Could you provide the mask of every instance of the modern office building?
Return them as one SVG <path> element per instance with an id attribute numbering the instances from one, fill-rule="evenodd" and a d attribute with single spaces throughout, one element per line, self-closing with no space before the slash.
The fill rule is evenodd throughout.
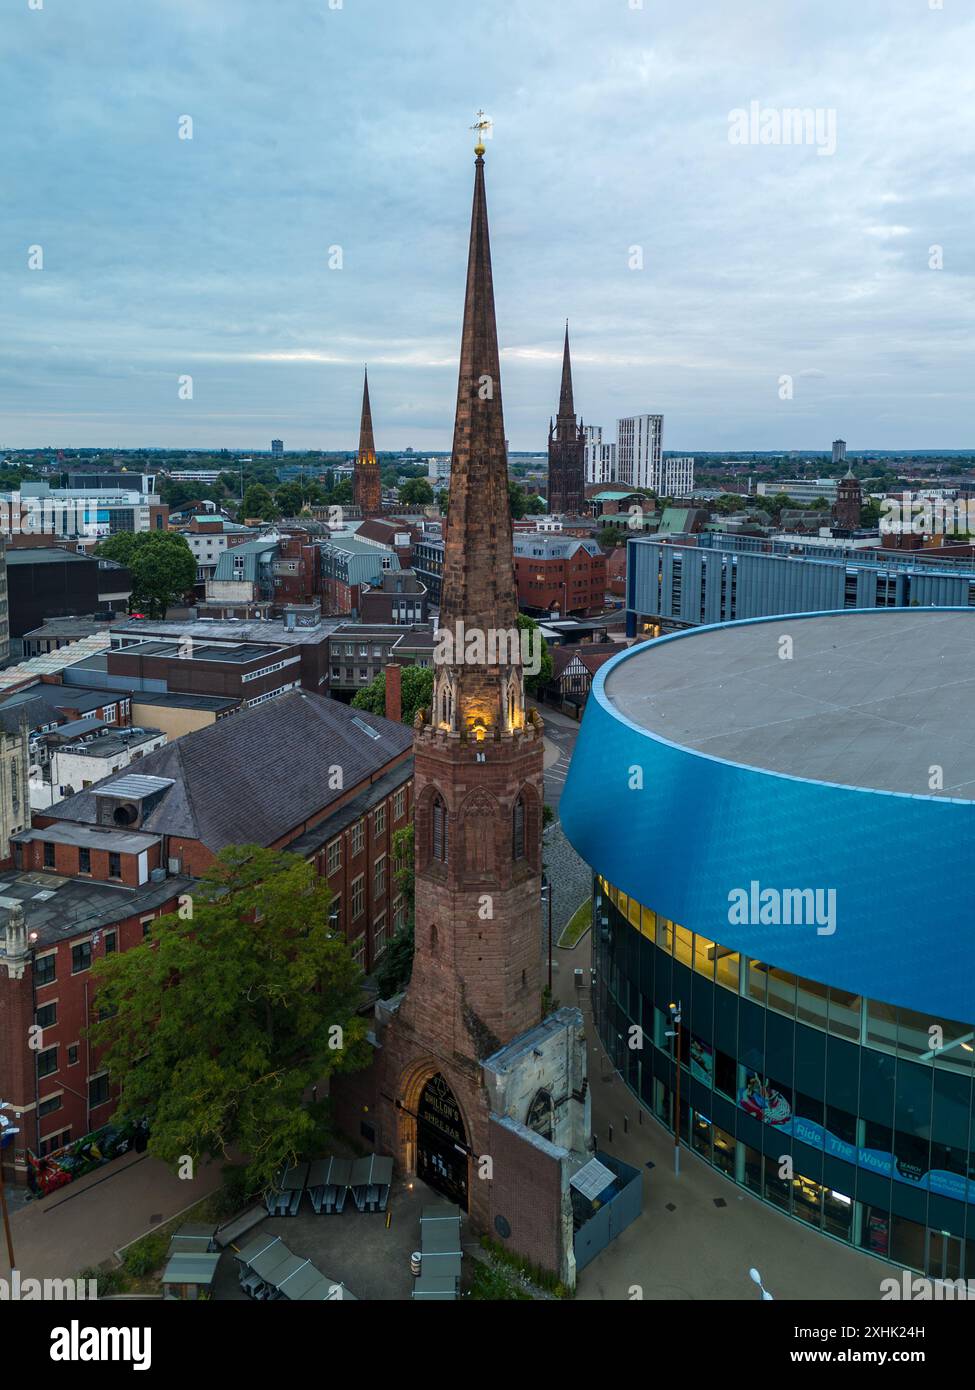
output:
<path id="1" fill-rule="evenodd" d="M 694 456 L 676 456 L 663 459 L 659 495 L 674 498 L 690 498 L 694 492 L 694 477 L 695 461 Z"/>
<path id="2" fill-rule="evenodd" d="M 846 441 L 841 439 L 833 440 L 832 447 L 832 460 L 833 464 L 841 463 L 846 461 Z"/>
<path id="3" fill-rule="evenodd" d="M 616 445 L 602 442 L 603 429 L 599 426 L 583 426 L 585 441 L 585 479 L 586 485 L 611 483 L 616 480 Z"/>
<path id="4" fill-rule="evenodd" d="M 782 494 L 788 495 L 795 503 L 808 503 L 821 500 L 831 504 L 836 500 L 839 481 L 835 478 L 820 478 L 818 479 L 787 479 L 770 482 L 759 482 L 756 489 L 758 497 L 772 497 Z"/>
<path id="5" fill-rule="evenodd" d="M 651 489 L 659 495 L 668 495 L 662 492 L 662 450 L 663 414 L 643 414 L 617 420 L 617 477 L 615 481 L 630 487 Z"/>
<path id="6" fill-rule="evenodd" d="M 594 871 L 594 1010 L 601 1042 L 637 1101 L 673 1131 L 678 1092 L 680 1137 L 692 1154 L 753 1195 L 827 1236 L 934 1277 L 975 1279 L 975 948 L 968 867 L 975 852 L 975 744 L 966 732 L 975 696 L 975 612 L 891 608 L 719 625 L 632 647 L 595 676 L 560 809 L 565 832 Z"/>
<path id="7" fill-rule="evenodd" d="M 663 632 L 717 622 L 785 614 L 835 610 L 922 606 L 975 608 L 975 564 L 970 560 L 924 559 L 909 551 L 898 554 L 804 541 L 792 537 L 762 538 L 705 532 L 697 536 L 631 538 L 628 542 L 626 601 L 628 636 L 655 636 Z"/>
<path id="8" fill-rule="evenodd" d="M 284 448 L 283 441 L 280 439 L 272 439 L 271 444 L 271 453 L 272 457 L 279 458 L 283 458 Z"/>

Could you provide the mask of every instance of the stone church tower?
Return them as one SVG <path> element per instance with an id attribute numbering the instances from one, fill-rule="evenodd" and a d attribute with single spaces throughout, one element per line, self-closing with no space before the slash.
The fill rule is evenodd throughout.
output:
<path id="1" fill-rule="evenodd" d="M 359 446 L 354 465 L 354 502 L 359 507 L 361 516 L 365 518 L 382 515 L 380 468 L 376 455 L 367 374 L 365 370 Z"/>
<path id="2" fill-rule="evenodd" d="M 837 497 L 834 506 L 834 514 L 837 525 L 841 528 L 853 531 L 859 527 L 863 498 L 862 485 L 853 473 L 851 465 L 843 478 L 839 480 L 837 487 Z"/>
<path id="3" fill-rule="evenodd" d="M 550 422 L 548 482 L 548 511 L 553 514 L 583 515 L 585 500 L 585 436 L 583 426 L 577 422 L 574 408 L 568 328 L 566 323 L 559 410 L 555 422 Z"/>
<path id="4" fill-rule="evenodd" d="M 503 415 L 482 146 L 478 144 L 443 571 L 443 590 L 432 708 L 417 715 L 415 738 L 415 955 L 411 981 L 382 1035 L 379 1128 L 402 1168 L 432 1183 L 467 1209 L 482 1230 L 488 1223 L 491 1185 L 478 1170 L 489 1149 L 489 1102 L 480 1063 L 541 1021 L 541 945 L 540 892 L 543 779 L 542 723 L 536 714 L 527 719 L 520 651 L 509 639 L 518 629 Z"/>

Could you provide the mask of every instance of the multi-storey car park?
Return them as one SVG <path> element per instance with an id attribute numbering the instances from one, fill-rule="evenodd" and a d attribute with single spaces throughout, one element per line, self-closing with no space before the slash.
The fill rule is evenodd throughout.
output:
<path id="1" fill-rule="evenodd" d="M 594 871 L 593 1001 L 597 1033 L 640 1105 L 673 1131 L 678 1061 L 681 1143 L 753 1195 L 828 1236 L 933 1276 L 975 1278 L 975 935 L 968 870 L 975 852 L 975 613 L 954 609 L 893 608 L 781 617 L 698 628 L 632 647 L 597 672 L 560 809 L 565 831 Z"/>

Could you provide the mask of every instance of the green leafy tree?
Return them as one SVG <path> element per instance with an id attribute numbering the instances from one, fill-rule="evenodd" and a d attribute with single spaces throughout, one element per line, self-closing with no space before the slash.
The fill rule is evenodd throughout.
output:
<path id="1" fill-rule="evenodd" d="M 348 479 L 343 479 L 336 484 L 328 496 L 328 505 L 348 505 L 354 502 L 354 490 L 352 481 Z"/>
<path id="2" fill-rule="evenodd" d="M 419 709 L 431 707 L 433 695 L 433 669 L 416 666 L 402 667 L 401 678 L 401 721 L 411 726 Z M 352 701 L 353 707 L 377 715 L 385 715 L 386 677 L 383 671 L 371 683 L 356 693 Z"/>
<path id="3" fill-rule="evenodd" d="M 532 648 L 534 652 L 536 643 L 541 643 L 540 669 L 536 675 L 525 676 L 525 688 L 527 693 L 536 695 L 552 680 L 553 666 L 552 657 L 547 643 L 539 632 L 537 636 L 532 639 Z M 537 630 L 539 626 L 537 622 L 526 614 L 519 613 L 517 620 L 518 626 L 521 631 L 528 631 Z"/>
<path id="4" fill-rule="evenodd" d="M 526 516 L 527 499 L 524 489 L 518 484 L 509 480 L 508 485 L 509 507 L 512 519 L 519 520 Z"/>
<path id="5" fill-rule="evenodd" d="M 879 526 L 882 514 L 881 502 L 874 498 L 869 498 L 861 505 L 860 524 L 861 528 L 875 528 Z"/>
<path id="6" fill-rule="evenodd" d="M 225 848 L 178 912 L 154 922 L 151 940 L 128 951 L 106 957 L 95 966 L 97 1021 L 90 1034 L 113 1078 L 121 1087 L 119 1118 L 149 1117 L 149 1152 L 172 1166 L 183 1156 L 226 1158 L 232 1148 L 244 1156 L 251 1188 L 266 1187 L 283 1161 L 313 1155 L 322 1135 L 322 1107 L 306 1102 L 307 1091 L 333 1074 L 357 1070 L 368 1062 L 365 1021 L 355 1013 L 361 997 L 361 972 L 343 938 L 328 927 L 329 889 L 313 867 L 297 856 L 252 845 Z"/>
<path id="7" fill-rule="evenodd" d="M 546 505 L 542 498 L 537 494 L 526 494 L 525 509 L 525 515 L 543 515 L 546 511 Z"/>
<path id="8" fill-rule="evenodd" d="M 399 499 L 400 503 L 422 506 L 427 506 L 433 503 L 434 499 L 433 489 L 425 478 L 410 478 L 399 489 Z"/>
<path id="9" fill-rule="evenodd" d="M 274 519 L 280 512 L 268 488 L 258 481 L 248 485 L 240 505 L 240 514 L 242 518 L 253 518 L 269 521 Z"/>
<path id="10" fill-rule="evenodd" d="M 604 526 L 597 534 L 597 542 L 602 550 L 611 550 L 620 545 L 625 544 L 630 533 L 625 529 L 615 526 Z"/>
<path id="11" fill-rule="evenodd" d="M 393 869 L 397 889 L 404 897 L 407 907 L 407 915 L 403 925 L 394 935 L 375 974 L 376 985 L 382 998 L 390 998 L 405 988 L 411 976 L 415 944 L 414 920 L 415 882 L 414 826 L 394 832 L 392 839 Z"/>
<path id="12" fill-rule="evenodd" d="M 132 576 L 133 589 L 129 605 L 132 610 L 147 609 L 151 617 L 165 617 L 167 609 L 194 587 L 197 569 L 196 562 L 185 538 L 175 532 L 122 533 L 108 538 L 96 547 L 96 554 L 115 560 L 128 568 Z"/>
<path id="13" fill-rule="evenodd" d="M 440 512 L 443 517 L 447 514 L 449 506 L 449 487 L 444 487 L 439 494 L 438 503 Z"/>

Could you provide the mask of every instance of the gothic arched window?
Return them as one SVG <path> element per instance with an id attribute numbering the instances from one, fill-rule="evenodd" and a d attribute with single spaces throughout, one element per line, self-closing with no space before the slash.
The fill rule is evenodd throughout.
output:
<path id="1" fill-rule="evenodd" d="M 434 859 L 446 864 L 448 856 L 448 825 L 446 804 L 441 796 L 437 794 L 432 804 L 432 821 L 431 852 Z"/>
<path id="2" fill-rule="evenodd" d="M 513 812 L 512 831 L 512 853 L 515 860 L 525 858 L 525 803 L 524 796 L 520 795 L 515 804 Z"/>

